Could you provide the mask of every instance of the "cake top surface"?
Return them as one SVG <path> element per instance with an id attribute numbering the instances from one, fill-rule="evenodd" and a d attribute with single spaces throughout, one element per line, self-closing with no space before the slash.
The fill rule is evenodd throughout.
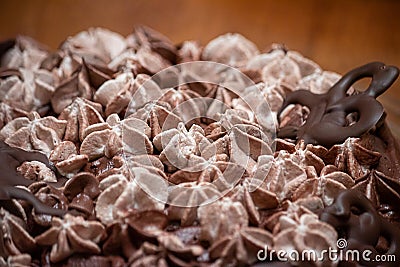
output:
<path id="1" fill-rule="evenodd" d="M 261 52 L 251 41 L 236 33 L 221 35 L 204 46 L 192 40 L 175 45 L 167 37 L 143 25 L 126 37 L 102 28 L 92 28 L 67 38 L 54 53 L 30 38 L 22 36 L 0 44 L 0 156 L 4 161 L 0 193 L 1 199 L 0 262 L 11 265 L 46 266 L 170 266 L 248 266 L 267 261 L 278 265 L 279 257 L 270 251 L 312 251 L 318 255 L 329 249 L 346 249 L 339 241 L 346 241 L 347 249 L 370 250 L 373 255 L 399 256 L 400 158 L 398 144 L 386 126 L 384 109 L 377 99 L 398 77 L 398 68 L 374 62 L 354 69 L 344 75 L 322 70 L 318 64 L 296 52 L 275 43 L 268 52 Z M 338 266 L 338 260 L 326 257 L 319 261 L 292 259 L 287 253 L 285 259 L 300 266 Z M 369 88 L 360 92 L 353 88 L 354 82 L 365 77 L 372 77 Z M 371 233 L 367 238 L 360 229 Z M 364 259 L 360 264 L 371 264 Z"/>

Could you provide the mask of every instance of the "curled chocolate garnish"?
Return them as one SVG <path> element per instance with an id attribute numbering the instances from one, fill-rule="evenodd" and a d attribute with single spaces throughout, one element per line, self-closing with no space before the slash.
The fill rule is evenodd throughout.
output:
<path id="1" fill-rule="evenodd" d="M 389 255 L 394 255 L 397 260 L 400 256 L 400 233 L 397 227 L 379 215 L 372 203 L 365 197 L 363 193 L 353 189 L 354 190 L 345 190 L 338 195 L 333 205 L 326 208 L 321 215 L 320 219 L 332 225 L 340 233 L 344 233 L 343 237 L 347 239 L 347 246 L 344 250 L 353 250 L 366 251 L 367 249 L 371 252 L 369 258 L 374 259 L 377 255 L 385 257 Z M 368 259 L 363 258 L 359 260 L 361 264 L 367 266 L 376 266 L 376 262 L 372 261 L 368 261 Z M 388 243 L 382 252 L 378 245 L 383 238 Z M 381 266 L 398 266 L 397 262 L 380 262 Z"/>
<path id="2" fill-rule="evenodd" d="M 34 181 L 26 179 L 19 173 L 17 171 L 17 167 L 26 161 L 38 161 L 44 163 L 47 167 L 52 168 L 47 158 L 44 154 L 37 152 L 28 152 L 21 149 L 9 146 L 4 141 L 0 141 L 0 173 L 2 174 L 0 180 L 0 199 L 3 200 L 18 199 L 25 200 L 31 203 L 37 213 L 41 213 L 58 216 L 64 215 L 65 211 L 49 207 L 42 203 L 27 190 L 17 187 L 18 186 L 28 186 Z"/>
<path id="3" fill-rule="evenodd" d="M 294 138 L 298 140 L 303 139 L 307 143 L 320 144 L 329 147 L 335 144 L 343 142 L 348 137 L 358 137 L 368 131 L 375 126 L 384 113 L 383 107 L 375 98 L 382 94 L 391 86 L 398 76 L 399 72 L 398 68 L 391 66 L 387 66 L 379 62 L 373 62 L 357 68 L 349 72 L 345 75 L 334 85 L 330 89 L 327 93 L 318 95 L 305 90 L 298 90 L 287 95 L 282 107 L 280 113 L 291 104 L 298 104 L 309 107 L 310 111 L 305 122 L 301 127 L 283 127 L 277 135 L 282 138 Z M 372 78 L 369 86 L 364 92 L 351 95 L 346 95 L 352 84 L 365 77 Z M 356 114 L 356 120 L 348 122 L 349 114 Z"/>

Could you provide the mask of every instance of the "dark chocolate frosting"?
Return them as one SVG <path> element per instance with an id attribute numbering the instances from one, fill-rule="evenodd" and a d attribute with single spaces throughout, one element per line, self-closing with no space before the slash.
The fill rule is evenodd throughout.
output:
<path id="1" fill-rule="evenodd" d="M 391 66 L 387 66 L 379 62 L 373 62 L 352 70 L 345 75 L 324 94 L 314 94 L 307 90 L 298 90 L 288 94 L 279 113 L 281 113 L 289 104 L 298 104 L 309 107 L 310 111 L 305 123 L 299 127 L 287 126 L 282 128 L 278 133 L 278 137 L 283 138 L 294 138 L 298 140 L 303 139 L 306 143 L 319 144 L 329 147 L 338 143 L 342 143 L 347 137 L 358 137 L 375 126 L 384 113 L 383 107 L 375 98 L 382 94 L 391 86 L 398 76 L 399 72 L 398 68 Z M 372 77 L 370 85 L 364 92 L 348 95 L 348 91 L 353 84 L 359 80 L 367 77 Z M 349 124 L 347 120 L 348 114 L 356 113 L 357 114 L 355 123 Z"/>
<path id="2" fill-rule="evenodd" d="M 0 172 L 2 175 L 0 181 L 0 200 L 18 199 L 25 200 L 31 203 L 35 209 L 35 212 L 39 213 L 43 213 L 51 215 L 61 216 L 65 214 L 65 211 L 49 207 L 45 205 L 37 199 L 27 190 L 16 187 L 20 185 L 24 186 L 28 186 L 34 182 L 24 178 L 21 174 L 17 172 L 17 167 L 26 161 L 39 161 L 43 163 L 49 168 L 53 168 L 45 155 L 39 152 L 29 152 L 15 147 L 11 147 L 3 141 L 0 141 Z"/>

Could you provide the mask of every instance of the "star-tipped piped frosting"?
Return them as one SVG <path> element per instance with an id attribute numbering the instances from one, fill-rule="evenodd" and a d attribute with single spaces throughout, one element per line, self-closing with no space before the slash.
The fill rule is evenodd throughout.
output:
<path id="1" fill-rule="evenodd" d="M 338 266 L 338 261 L 278 262 L 276 255 L 263 259 L 257 256 L 278 249 L 321 252 L 330 247 L 336 250 L 337 238 L 345 238 L 354 247 L 367 246 L 382 255 L 382 249 L 397 255 L 398 214 L 400 157 L 396 141 L 385 124 L 382 106 L 374 99 L 392 84 L 397 75 L 396 68 L 373 62 L 343 75 L 321 69 L 318 64 L 296 52 L 274 43 L 269 52 L 262 52 L 241 34 L 225 34 L 205 44 L 190 40 L 176 46 L 165 36 L 142 25 L 127 37 L 101 28 L 93 28 L 66 39 L 57 51 L 51 52 L 30 38 L 20 37 L 0 44 L 0 124 L 1 156 L 0 198 L 0 265 L 89 266 L 249 266 L 257 264 L 276 266 Z M 244 99 L 224 86 L 203 82 L 196 82 L 165 88 L 147 83 L 153 74 L 175 64 L 207 59 L 231 66 L 250 77 L 255 86 L 240 88 L 249 94 Z M 247 102 L 255 91 L 270 104 L 269 118 L 258 118 Z M 184 71 L 175 66 L 170 69 L 172 77 L 185 82 L 202 73 Z M 357 226 L 364 227 L 363 217 L 373 218 L 370 241 L 357 234 Z M 373 77 L 370 86 L 365 92 L 357 92 L 351 85 L 364 76 Z M 225 69 L 215 77 L 238 87 L 246 86 Z M 130 102 L 134 96 L 137 101 L 132 109 Z M 155 102 L 152 93 L 162 94 Z M 276 129 L 280 139 L 271 134 Z M 265 124 L 272 125 L 266 132 Z"/>

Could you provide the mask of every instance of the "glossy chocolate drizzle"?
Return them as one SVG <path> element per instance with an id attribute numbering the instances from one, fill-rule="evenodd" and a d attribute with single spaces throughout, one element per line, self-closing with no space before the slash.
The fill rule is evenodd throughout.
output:
<path id="1" fill-rule="evenodd" d="M 0 200 L 5 200 L 18 199 L 27 201 L 31 203 L 37 213 L 41 213 L 58 216 L 64 215 L 65 211 L 47 206 L 38 200 L 35 196 L 25 189 L 16 187 L 17 186 L 28 186 L 34 182 L 25 178 L 19 173 L 17 171 L 17 167 L 26 161 L 39 161 L 43 163 L 52 170 L 53 168 L 45 155 L 39 152 L 29 152 L 15 147 L 11 147 L 3 141 L 0 141 L 0 193 Z"/>
<path id="2" fill-rule="evenodd" d="M 344 250 L 355 249 L 361 253 L 366 250 L 369 250 L 373 253 L 367 257 L 371 259 L 375 259 L 376 255 L 395 255 L 396 259 L 400 259 L 400 231 L 396 226 L 380 216 L 371 202 L 358 190 L 353 189 L 341 192 L 337 197 L 333 205 L 326 208 L 321 214 L 320 219 L 332 225 L 342 236 L 347 239 L 347 246 Z M 388 242 L 388 248 L 383 252 L 377 249 L 380 238 L 385 238 Z M 360 258 L 360 263 L 366 266 L 377 266 L 376 262 Z M 381 262 L 379 266 L 398 266 L 397 261 L 393 262 Z"/>
<path id="3" fill-rule="evenodd" d="M 305 122 L 301 127 L 288 126 L 282 127 L 277 136 L 281 138 L 303 139 L 305 143 L 318 144 L 328 147 L 344 141 L 349 137 L 358 137 L 373 128 L 384 114 L 383 106 L 375 99 L 389 88 L 397 78 L 399 74 L 398 68 L 378 62 L 373 62 L 352 70 L 345 75 L 324 94 L 314 94 L 307 90 L 299 90 L 289 93 L 284 102 L 278 115 L 290 104 L 298 104 L 309 107 L 310 112 Z M 349 95 L 347 93 L 351 86 L 360 79 L 369 77 L 373 79 L 366 90 L 360 93 Z M 352 113 L 357 114 L 355 123 L 348 124 L 347 117 Z"/>

